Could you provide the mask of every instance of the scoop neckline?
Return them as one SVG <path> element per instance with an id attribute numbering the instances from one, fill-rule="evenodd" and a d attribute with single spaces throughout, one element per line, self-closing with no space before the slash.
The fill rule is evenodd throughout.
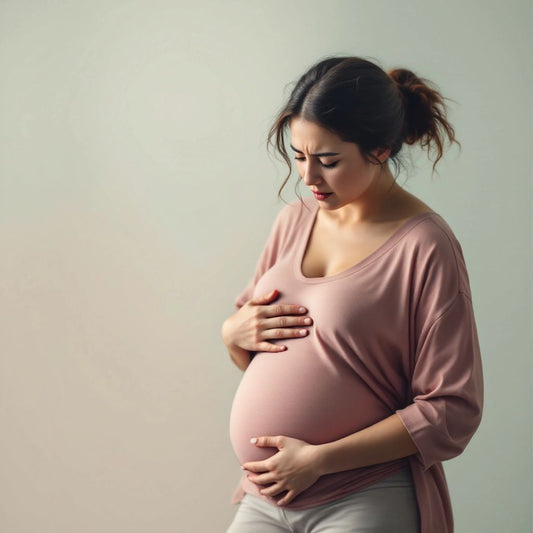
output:
<path id="1" fill-rule="evenodd" d="M 305 227 L 304 236 L 300 245 L 294 267 L 295 274 L 298 279 L 307 283 L 322 283 L 332 281 L 346 277 L 363 268 L 378 258 L 385 253 L 397 243 L 402 237 L 406 233 L 417 223 L 422 219 L 434 216 L 440 216 L 436 211 L 426 211 L 410 217 L 401 225 L 398 227 L 388 239 L 372 252 L 360 261 L 342 271 L 330 276 L 307 277 L 303 274 L 302 267 L 303 260 L 317 217 L 320 207 L 318 203 L 313 206 L 314 211 L 310 216 Z"/>

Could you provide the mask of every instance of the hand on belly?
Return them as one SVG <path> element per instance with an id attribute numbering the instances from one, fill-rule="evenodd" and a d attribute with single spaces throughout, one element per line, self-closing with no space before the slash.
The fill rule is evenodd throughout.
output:
<path id="1" fill-rule="evenodd" d="M 320 476 L 317 468 L 319 448 L 304 441 L 284 436 L 261 436 L 252 439 L 251 443 L 260 449 L 271 449 L 274 454 L 269 458 L 261 461 L 247 462 L 242 465 L 243 470 L 250 472 L 247 476 L 249 480 L 259 486 L 261 494 L 274 498 L 282 493 L 286 493 L 277 501 L 277 505 L 285 505 L 289 503 L 300 493 L 315 483 Z"/>
<path id="2" fill-rule="evenodd" d="M 278 354 L 258 353 L 245 372 L 233 401 L 230 420 L 230 435 L 233 448 L 240 464 L 267 459 L 275 453 L 275 449 L 259 447 L 250 444 L 250 438 L 260 436 L 284 436 L 301 440 L 314 445 L 336 440 L 376 422 L 376 410 L 371 408 L 376 401 L 370 390 L 356 374 L 338 368 L 306 348 L 304 339 L 295 341 L 288 351 Z"/>

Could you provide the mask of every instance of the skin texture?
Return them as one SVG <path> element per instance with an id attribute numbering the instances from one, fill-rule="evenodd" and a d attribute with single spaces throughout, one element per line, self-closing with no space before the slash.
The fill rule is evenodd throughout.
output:
<path id="1" fill-rule="evenodd" d="M 302 180 L 312 191 L 332 193 L 328 198 L 319 201 L 323 214 L 335 222 L 340 230 L 352 229 L 358 224 L 370 221 L 390 209 L 392 205 L 398 203 L 393 193 L 401 191 L 387 165 L 382 166 L 366 161 L 355 143 L 344 142 L 335 134 L 313 123 L 299 117 L 295 117 L 290 120 L 291 146 L 299 151 L 295 153 L 296 167 Z M 378 149 L 372 152 L 384 164 L 390 153 L 390 149 Z M 339 155 L 323 156 L 315 155 L 324 153 L 335 153 Z"/>
<path id="2" fill-rule="evenodd" d="M 381 222 L 409 215 L 426 206 L 397 185 L 387 165 L 385 163 L 391 151 L 385 148 L 376 150 L 373 153 L 384 164 L 380 165 L 365 160 L 356 144 L 344 142 L 335 134 L 299 117 L 290 119 L 291 145 L 295 149 L 296 164 L 302 180 L 312 191 L 331 193 L 325 200 L 319 200 L 322 218 L 340 235 L 355 231 L 369 232 Z M 259 435 L 252 439 L 251 446 L 278 448 L 278 452 L 266 460 L 242 464 L 242 468 L 248 472 L 248 479 L 261 487 L 262 494 L 277 498 L 278 505 L 286 505 L 323 475 L 394 460 L 417 453 L 417 449 L 400 419 L 395 413 L 389 417 L 363 430 L 330 443 L 315 445 L 286 436 Z M 312 324 L 312 317 L 306 316 L 307 310 L 301 310 L 299 304 L 275 305 L 274 302 L 279 295 L 277 291 L 250 300 L 222 324 L 222 337 L 236 366 L 244 371 L 251 362 L 250 352 L 264 351 L 273 353 L 286 349 L 282 344 L 271 344 L 269 340 L 307 336 L 306 327 Z M 303 322 L 307 318 L 311 319 L 311 324 Z M 335 155 L 317 155 L 334 152 Z"/>
<path id="3" fill-rule="evenodd" d="M 365 429 L 333 442 L 319 445 L 313 445 L 300 440 L 283 436 L 270 436 L 258 437 L 250 445 L 278 448 L 278 452 L 265 461 L 251 462 L 242 465 L 243 469 L 250 472 L 247 479 L 261 486 L 270 485 L 260 490 L 263 494 L 274 497 L 282 495 L 277 501 L 278 505 L 288 504 L 301 492 L 312 485 L 321 476 L 327 474 L 389 461 L 414 454 L 418 451 L 399 417 L 394 414 L 389 417 Z"/>
<path id="4" fill-rule="evenodd" d="M 263 351 L 275 353 L 286 350 L 285 346 L 268 342 L 269 339 L 291 338 L 307 336 L 307 327 L 314 323 L 311 317 L 305 316 L 308 310 L 297 304 L 269 305 L 280 295 L 279 291 L 275 290 L 269 294 L 250 300 L 224 322 L 221 331 L 222 337 L 232 359 L 238 368 L 244 371 L 251 362 L 250 352 Z"/>

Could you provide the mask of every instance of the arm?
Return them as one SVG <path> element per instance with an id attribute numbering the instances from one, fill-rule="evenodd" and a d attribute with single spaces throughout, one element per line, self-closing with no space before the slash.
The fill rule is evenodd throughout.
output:
<path id="1" fill-rule="evenodd" d="M 238 311 L 253 299 L 254 289 L 258 281 L 265 272 L 274 265 L 283 241 L 284 227 L 284 220 L 290 214 L 286 206 L 277 216 L 270 231 L 269 235 L 258 260 L 253 277 L 245 288 L 236 298 L 234 303 Z M 257 350 L 276 352 L 283 351 L 283 347 L 268 343 L 268 337 L 261 343 L 257 338 L 257 334 L 254 333 L 255 346 L 250 346 L 251 340 L 247 339 L 248 346 L 242 345 L 243 337 L 237 332 L 243 324 L 235 324 L 236 312 L 224 321 L 221 330 L 221 335 L 232 361 L 241 371 L 245 371 Z M 252 302 L 257 305 L 267 305 L 273 302 L 279 295 L 279 291 L 275 290 L 268 295 L 264 295 Z M 286 305 L 283 309 L 279 309 L 272 316 L 291 313 Z M 281 334 L 276 337 L 294 337 L 293 332 L 285 331 Z M 293 307 L 292 314 L 302 314 Z M 256 320 L 253 330 L 257 329 L 258 325 Z M 275 335 L 269 338 L 276 338 Z"/>
<path id="2" fill-rule="evenodd" d="M 227 347 L 231 359 L 234 363 L 240 370 L 244 372 L 250 364 L 251 360 L 251 353 L 236 346 L 232 347 Z"/>
<path id="3" fill-rule="evenodd" d="M 222 328 L 221 333 L 223 341 L 233 362 L 240 370 L 244 372 L 249 365 L 251 361 L 252 357 L 252 353 L 249 351 L 232 344 L 227 333 L 227 321 L 224 321 Z"/>
<path id="4" fill-rule="evenodd" d="M 243 464 L 244 469 L 261 475 L 251 475 L 250 480 L 260 485 L 274 483 L 271 487 L 262 490 L 263 494 L 274 496 L 284 491 L 288 491 L 278 503 L 282 505 L 288 503 L 317 480 L 322 475 L 384 462 L 415 454 L 425 470 L 462 452 L 480 423 L 483 399 L 483 383 L 478 338 L 470 299 L 465 294 L 458 294 L 447 310 L 429 325 L 421 339 L 411 381 L 411 403 L 385 419 L 362 430 L 336 441 L 319 445 L 312 445 L 303 441 L 282 436 L 257 438 L 257 446 L 278 447 L 279 452 L 264 461 Z"/>
<path id="5" fill-rule="evenodd" d="M 416 361 L 411 379 L 411 403 L 405 407 L 396 411 L 409 433 L 419 451 L 417 458 L 424 469 L 457 456 L 463 451 L 480 424 L 483 404 L 483 379 L 480 349 L 471 298 L 463 293 L 459 293 L 444 312 L 426 328 L 419 342 Z"/>
<path id="6" fill-rule="evenodd" d="M 278 501 L 278 505 L 284 505 L 290 502 L 301 492 L 312 485 L 320 476 L 370 465 L 394 460 L 417 453 L 417 449 L 398 415 L 394 414 L 389 417 L 367 428 L 335 441 L 318 445 L 313 445 L 303 441 L 285 436 L 267 437 L 258 437 L 252 443 L 259 447 L 276 447 L 280 451 L 265 461 L 245 463 L 242 468 L 255 474 L 248 476 L 249 480 L 259 485 L 274 484 L 261 490 L 262 494 L 273 497 L 287 490 L 287 494 Z"/>
<path id="7" fill-rule="evenodd" d="M 319 474 L 323 475 L 390 461 L 411 455 L 419 452 L 397 413 L 389 417 L 360 431 L 336 441 L 316 446 L 316 463 Z"/>

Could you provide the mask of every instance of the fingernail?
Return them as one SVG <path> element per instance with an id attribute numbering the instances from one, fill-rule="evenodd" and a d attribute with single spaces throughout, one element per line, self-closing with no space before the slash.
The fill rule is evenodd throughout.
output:
<path id="1" fill-rule="evenodd" d="M 250 441 L 252 444 L 256 444 L 257 442 L 257 438 L 253 437 L 255 438 L 251 438 Z"/>
<path id="2" fill-rule="evenodd" d="M 306 312 L 306 308 L 304 307 L 300 307 L 299 310 L 299 312 Z"/>
<path id="3" fill-rule="evenodd" d="M 299 331 L 300 335 L 305 335 L 307 334 L 307 330 L 303 329 Z"/>
<path id="4" fill-rule="evenodd" d="M 311 324 L 311 319 L 309 318 L 305 318 L 304 321 L 305 324 Z"/>

